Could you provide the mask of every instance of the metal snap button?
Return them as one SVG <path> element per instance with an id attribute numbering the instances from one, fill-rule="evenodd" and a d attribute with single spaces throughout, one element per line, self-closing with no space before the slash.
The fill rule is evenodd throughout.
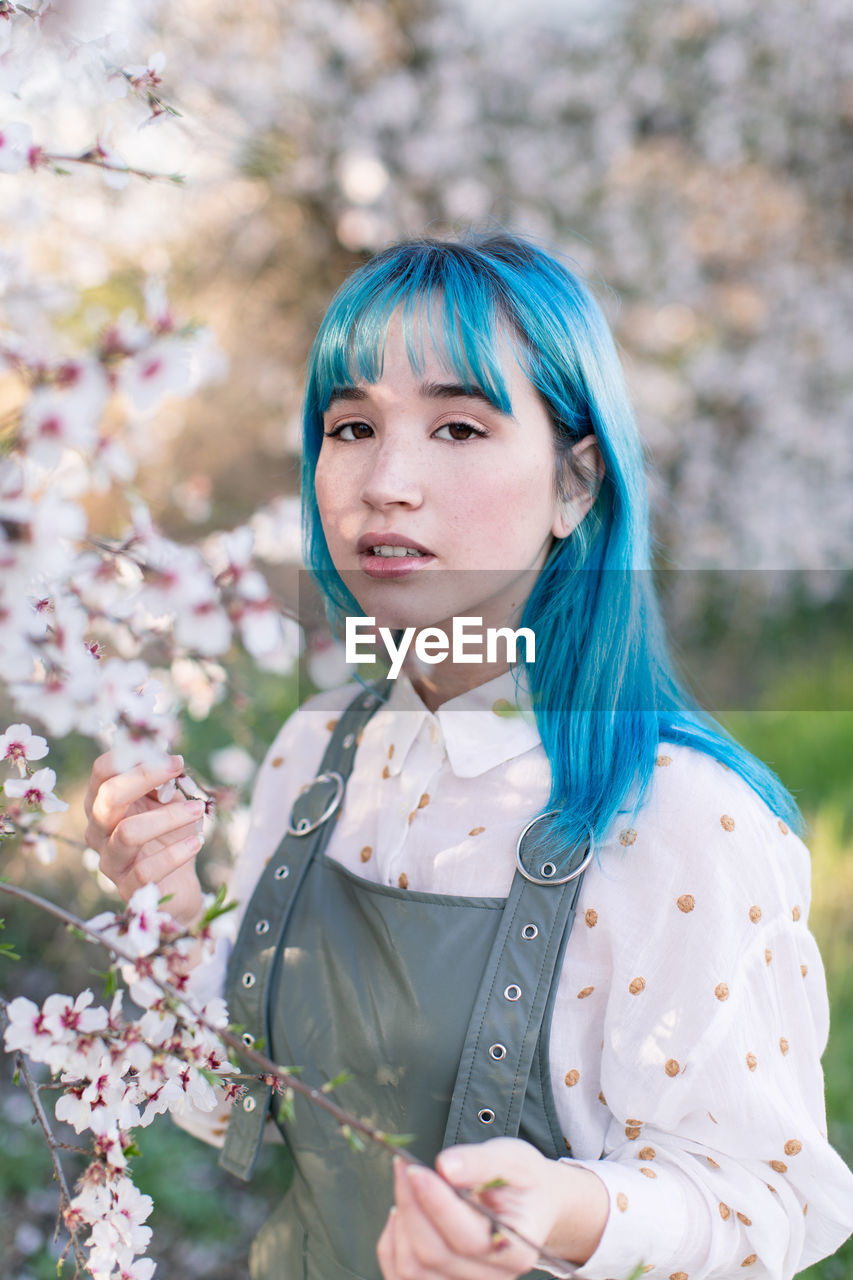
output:
<path id="1" fill-rule="evenodd" d="M 250 1095 L 243 1100 L 243 1109 L 247 1112 L 252 1112 L 256 1106 L 256 1099 Z"/>
<path id="2" fill-rule="evenodd" d="M 242 984 L 245 988 L 250 989 L 256 984 L 256 975 L 248 970 L 242 976 Z"/>
<path id="3" fill-rule="evenodd" d="M 355 736 L 351 733 L 350 733 L 345 736 L 343 740 L 342 745 L 344 749 L 349 749 L 353 744 L 355 740 Z"/>
<path id="4" fill-rule="evenodd" d="M 538 928 L 535 924 L 531 923 L 524 926 L 521 931 L 522 937 L 526 940 L 532 940 L 536 938 L 539 932 Z"/>
<path id="5" fill-rule="evenodd" d="M 256 922 L 255 929 L 257 935 L 261 936 L 267 933 L 270 928 L 270 922 L 264 918 Z"/>
<path id="6" fill-rule="evenodd" d="M 506 1047 L 502 1044 L 496 1043 L 489 1047 L 488 1051 L 491 1057 L 496 1061 L 502 1060 L 506 1057 L 507 1053 Z"/>
<path id="7" fill-rule="evenodd" d="M 274 874 L 274 878 L 278 880 L 286 879 L 289 875 L 289 866 L 283 865 L 277 868 Z"/>
<path id="8" fill-rule="evenodd" d="M 513 1002 L 519 1000 L 522 994 L 521 988 L 516 984 L 510 984 L 503 993 L 505 998 L 509 1001 Z"/>
<path id="9" fill-rule="evenodd" d="M 248 1048 L 252 1048 L 255 1042 L 255 1037 L 251 1033 L 245 1032 L 241 1037 L 243 1044 Z"/>
<path id="10" fill-rule="evenodd" d="M 545 879 L 550 879 L 554 877 L 557 869 L 554 863 L 549 861 L 544 863 L 540 868 L 540 874 Z"/>
<path id="11" fill-rule="evenodd" d="M 484 1124 L 489 1124 L 493 1123 L 496 1117 L 495 1112 L 490 1108 L 483 1108 L 478 1113 L 478 1119 Z"/>

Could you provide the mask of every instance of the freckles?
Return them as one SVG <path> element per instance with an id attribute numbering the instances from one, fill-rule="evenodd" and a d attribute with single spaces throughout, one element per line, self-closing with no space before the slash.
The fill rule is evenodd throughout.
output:
<path id="1" fill-rule="evenodd" d="M 354 493 L 358 492 L 351 469 L 346 482 L 342 483 L 340 477 L 335 476 L 331 467 L 321 467 L 319 461 L 315 470 L 314 483 L 317 504 L 327 541 L 331 536 L 350 540 L 360 531 L 359 514 Z"/>

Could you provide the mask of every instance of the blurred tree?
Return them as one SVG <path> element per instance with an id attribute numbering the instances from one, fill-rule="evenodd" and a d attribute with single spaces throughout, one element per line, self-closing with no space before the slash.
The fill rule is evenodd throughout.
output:
<path id="1" fill-rule="evenodd" d="M 848 341 L 853 304 L 849 220 L 853 11 L 834 0 L 678 5 L 662 0 L 639 4 L 498 6 L 495 15 L 462 0 L 292 0 L 287 4 L 255 0 L 236 13 L 225 3 L 198 0 L 162 15 L 166 30 L 178 25 L 192 66 L 187 79 L 207 86 L 209 119 L 226 119 L 236 169 L 257 186 L 251 208 L 230 218 L 186 265 L 210 280 L 210 254 L 218 255 L 215 287 L 231 290 L 247 360 L 234 361 L 263 448 L 294 449 L 294 432 L 280 422 L 296 413 L 301 359 L 328 294 L 359 256 L 400 235 L 493 221 L 529 231 L 555 243 L 613 291 L 604 297 L 623 347 L 642 424 L 657 465 L 656 498 L 661 536 L 676 564 L 756 567 L 847 565 L 853 538 L 853 452 Z"/>

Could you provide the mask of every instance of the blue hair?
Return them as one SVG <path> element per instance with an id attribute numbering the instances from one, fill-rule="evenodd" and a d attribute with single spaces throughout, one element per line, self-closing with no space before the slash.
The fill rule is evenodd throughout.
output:
<path id="1" fill-rule="evenodd" d="M 651 538 L 643 453 L 613 338 L 599 306 L 585 282 L 549 253 L 511 234 L 471 234 L 455 241 L 420 239 L 398 244 L 377 255 L 347 279 L 330 304 L 309 358 L 304 407 L 303 514 L 307 566 L 325 597 L 332 618 L 360 610 L 332 564 L 316 504 L 314 473 L 323 437 L 322 419 L 334 389 L 379 379 L 389 319 L 399 309 L 411 365 L 418 371 L 427 326 L 430 341 L 466 387 L 480 387 L 502 412 L 512 411 L 497 352 L 500 336 L 509 330 L 525 373 L 542 398 L 552 419 L 560 476 L 568 472 L 575 484 L 590 482 L 577 468 L 570 448 L 586 435 L 595 434 L 604 464 L 604 476 L 589 513 L 566 539 L 556 540 L 526 604 L 520 625 L 534 629 L 537 662 L 523 664 L 541 739 L 551 767 L 552 789 L 546 809 L 553 850 L 571 851 L 591 834 L 598 843 L 618 814 L 637 812 L 650 783 L 660 740 L 682 743 L 707 753 L 740 774 L 774 812 L 800 832 L 804 825 L 796 803 L 776 775 L 732 738 L 695 700 L 678 679 L 671 659 L 651 570 Z"/>

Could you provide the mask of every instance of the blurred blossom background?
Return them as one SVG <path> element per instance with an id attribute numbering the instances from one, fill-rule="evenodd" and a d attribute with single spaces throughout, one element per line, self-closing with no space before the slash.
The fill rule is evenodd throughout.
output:
<path id="1" fill-rule="evenodd" d="M 91 91 L 83 53 L 73 65 L 23 47 L 33 34 L 0 21 L 0 100 L 4 119 L 25 120 L 52 151 L 79 154 L 98 135 L 136 167 L 185 175 L 184 186 L 155 181 L 106 185 L 102 172 L 0 174 L 0 306 L 10 327 L 55 345 L 57 328 L 72 349 L 167 284 L 170 304 L 210 328 L 209 369 L 217 379 L 188 400 L 166 400 L 134 428 L 140 491 L 169 535 L 187 541 L 250 521 L 281 598 L 293 598 L 298 570 L 299 411 L 304 360 L 331 292 L 364 258 L 399 236 L 504 227 L 534 236 L 567 257 L 590 281 L 615 331 L 648 454 L 659 564 L 679 654 L 700 696 L 797 793 L 810 821 L 815 868 L 814 924 L 827 964 L 835 1022 L 826 1063 L 832 1139 L 853 1160 L 853 1107 L 847 1083 L 853 1067 L 853 574 L 853 221 L 853 9 L 847 0 L 705 0 L 242 0 L 64 0 L 54 17 L 86 33 L 118 32 L 131 60 L 156 68 L 164 99 L 178 109 L 142 126 Z M 165 1126 L 146 1133 L 137 1181 L 155 1196 L 155 1248 L 163 1277 L 229 1277 L 243 1265 L 248 1240 L 279 1188 L 273 1166 L 248 1191 L 219 1176 L 212 1154 Z M 265 745 L 304 690 L 295 675 L 247 672 L 224 717 L 207 672 L 185 729 L 184 752 L 242 798 L 207 858 L 210 883 L 222 878 L 245 829 L 245 797 Z M 49 1236 L 55 1202 L 44 1154 L 30 1135 L 26 1100 L 8 1089 L 0 1097 L 7 1154 L 0 1177 L 0 1278 L 38 1280 L 56 1273 Z M 65 939 L 41 946 L 38 921 L 22 916 L 47 989 L 69 962 Z M 827 1280 L 853 1279 L 851 1247 L 809 1273 Z M 319 643 L 306 657 L 316 684 L 337 667 Z M 52 888 L 81 874 L 72 857 L 43 869 Z M 66 759 L 84 777 L 92 751 L 72 742 Z M 106 497 L 96 517 L 107 534 L 113 514 Z M 191 686 L 198 673 L 190 663 L 173 676 Z M 92 904 L 105 891 L 88 870 Z"/>

